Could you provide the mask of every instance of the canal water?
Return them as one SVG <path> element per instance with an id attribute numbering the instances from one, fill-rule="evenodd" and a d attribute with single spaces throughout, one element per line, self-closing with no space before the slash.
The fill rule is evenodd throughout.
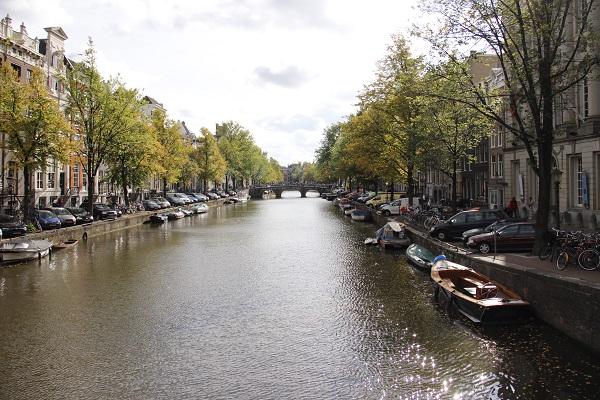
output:
<path id="1" fill-rule="evenodd" d="M 406 264 L 404 257 L 363 246 L 363 240 L 374 232 L 373 225 L 353 223 L 325 200 L 290 198 L 227 206 L 158 227 L 145 226 L 92 239 L 69 250 L 54 253 L 52 259 L 0 269 L 0 399 L 404 399 L 591 399 L 600 397 L 600 360 L 543 323 L 485 329 L 470 324 L 434 303 L 429 277 Z"/>

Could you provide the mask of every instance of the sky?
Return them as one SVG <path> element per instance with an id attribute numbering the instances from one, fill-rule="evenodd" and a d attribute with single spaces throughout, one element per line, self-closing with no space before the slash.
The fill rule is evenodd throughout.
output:
<path id="1" fill-rule="evenodd" d="M 106 76 L 119 74 L 128 87 L 136 88 L 164 105 L 170 118 L 183 121 L 196 134 L 205 126 L 213 133 L 216 123 L 232 120 L 249 129 L 258 145 L 283 165 L 301 161 L 312 161 L 325 128 L 355 111 L 356 95 L 374 76 L 377 61 L 382 58 L 393 34 L 406 33 L 419 19 L 414 0 L 101 0 L 0 0 L 0 15 L 11 14 L 14 29 L 24 22 L 30 36 L 45 37 L 44 27 L 61 26 L 69 38 L 66 43 L 66 55 L 76 60 L 84 51 L 90 36 L 97 50 L 99 69 Z"/>

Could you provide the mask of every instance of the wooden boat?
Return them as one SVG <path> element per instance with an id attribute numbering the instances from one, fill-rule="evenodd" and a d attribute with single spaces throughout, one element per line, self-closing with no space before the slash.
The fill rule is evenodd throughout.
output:
<path id="1" fill-rule="evenodd" d="M 26 261 L 38 259 L 48 256 L 52 247 L 52 243 L 47 240 L 24 240 L 20 241 L 0 244 L 0 261 L 4 263 L 10 263 Z"/>
<path id="2" fill-rule="evenodd" d="M 406 232 L 404 224 L 394 221 L 390 221 L 376 232 L 376 237 L 381 247 L 385 249 L 386 247 L 393 248 L 402 248 L 406 247 L 412 243 Z"/>
<path id="3" fill-rule="evenodd" d="M 435 256 L 428 249 L 417 244 L 413 243 L 407 248 L 405 253 L 407 258 L 409 262 L 419 268 L 430 271 Z"/>
<path id="4" fill-rule="evenodd" d="M 352 220 L 357 221 L 370 221 L 372 217 L 371 215 L 371 211 L 367 210 L 362 210 L 356 209 L 352 211 L 351 216 Z"/>
<path id="5" fill-rule="evenodd" d="M 443 255 L 435 257 L 431 271 L 431 277 L 436 285 L 435 292 L 437 298 L 441 292 L 448 300 L 448 307 L 456 307 L 458 311 L 472 321 L 478 323 L 491 324 L 515 322 L 528 318 L 531 314 L 530 305 L 512 290 L 469 268 L 449 261 Z"/>
<path id="6" fill-rule="evenodd" d="M 78 239 L 69 239 L 57 244 L 53 245 L 53 249 L 56 250 L 58 250 L 70 248 L 74 247 L 78 242 Z"/>

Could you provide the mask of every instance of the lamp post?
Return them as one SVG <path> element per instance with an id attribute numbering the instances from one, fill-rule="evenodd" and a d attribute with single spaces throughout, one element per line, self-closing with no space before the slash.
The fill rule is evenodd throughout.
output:
<path id="1" fill-rule="evenodd" d="M 554 184 L 555 198 L 555 205 L 556 225 L 557 229 L 560 229 L 560 183 L 561 179 L 562 171 L 558 170 L 558 168 L 554 168 L 552 171 L 552 179 Z"/>

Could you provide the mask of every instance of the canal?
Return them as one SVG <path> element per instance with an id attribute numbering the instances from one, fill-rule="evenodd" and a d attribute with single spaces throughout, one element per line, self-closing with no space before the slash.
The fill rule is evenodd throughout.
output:
<path id="1" fill-rule="evenodd" d="M 542 323 L 482 329 L 450 314 L 432 301 L 432 287 L 428 276 L 408 266 L 403 257 L 363 246 L 362 241 L 373 233 L 373 225 L 352 222 L 325 200 L 290 198 L 227 206 L 158 227 L 144 226 L 92 239 L 74 248 L 54 253 L 51 260 L 0 269 L 0 399 L 387 399 L 596 399 L 600 389 L 600 359 Z"/>

